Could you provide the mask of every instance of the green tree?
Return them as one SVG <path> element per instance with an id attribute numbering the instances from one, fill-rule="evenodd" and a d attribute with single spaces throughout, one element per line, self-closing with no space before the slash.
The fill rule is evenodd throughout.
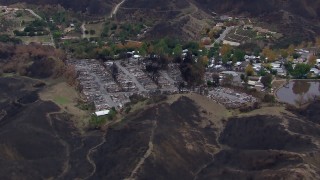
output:
<path id="1" fill-rule="evenodd" d="M 309 72 L 311 68 L 310 65 L 302 63 L 298 64 L 297 64 L 291 74 L 296 78 L 304 78 Z"/>
<path id="2" fill-rule="evenodd" d="M 210 58 L 214 57 L 217 53 L 218 54 L 217 51 L 218 53 L 218 50 L 212 47 L 212 49 L 211 47 L 208 53 L 208 57 Z"/>
<path id="3" fill-rule="evenodd" d="M 102 126 L 102 125 L 106 123 L 106 117 L 104 116 L 96 116 L 95 114 L 93 115 L 92 115 L 89 121 L 90 125 L 94 127 L 94 128 L 98 128 Z"/>
<path id="4" fill-rule="evenodd" d="M 180 56 L 181 56 L 182 52 L 182 46 L 179 44 L 178 44 L 174 47 L 173 52 L 173 53 L 175 57 Z"/>
<path id="5" fill-rule="evenodd" d="M 52 34 L 53 38 L 56 39 L 60 39 L 63 35 L 63 33 L 59 31 L 54 31 Z"/>
<path id="6" fill-rule="evenodd" d="M 264 86 L 265 87 L 271 88 L 272 76 L 272 75 L 268 73 L 269 74 L 267 74 L 261 78 L 261 82 Z"/>
<path id="7" fill-rule="evenodd" d="M 144 42 L 139 49 L 139 51 L 140 55 L 144 56 L 148 55 L 147 54 L 148 47 L 146 43 Z"/>
<path id="8" fill-rule="evenodd" d="M 236 62 L 237 61 L 244 61 L 245 52 L 239 49 L 235 49 L 234 52 L 233 56 Z"/>
<path id="9" fill-rule="evenodd" d="M 168 53 L 168 49 L 169 49 L 167 44 L 165 40 L 166 39 L 161 39 L 154 47 L 154 51 L 160 55 L 163 55 Z"/>

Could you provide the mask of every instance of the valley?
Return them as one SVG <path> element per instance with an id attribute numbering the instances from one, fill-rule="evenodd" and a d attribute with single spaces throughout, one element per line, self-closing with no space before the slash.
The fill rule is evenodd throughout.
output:
<path id="1" fill-rule="evenodd" d="M 319 29 L 320 3 L 313 1 L 222 0 L 91 0 L 68 1 L 60 0 L 0 0 L 0 179 L 81 179 L 85 180 L 112 179 L 136 180 L 141 179 L 184 179 L 188 180 L 217 179 L 270 179 L 279 180 L 320 179 L 320 124 L 319 120 L 320 94 L 320 33 Z"/>

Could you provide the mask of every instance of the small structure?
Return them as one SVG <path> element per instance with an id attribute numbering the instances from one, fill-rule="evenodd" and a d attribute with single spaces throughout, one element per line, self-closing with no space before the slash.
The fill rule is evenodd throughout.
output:
<path id="1" fill-rule="evenodd" d="M 142 57 L 139 55 L 133 55 L 134 60 L 135 59 L 138 59 Z"/>
<path id="2" fill-rule="evenodd" d="M 234 71 L 223 71 L 219 74 L 224 75 L 232 75 L 234 77 L 239 76 L 237 75 L 239 74 Z"/>
<path id="3" fill-rule="evenodd" d="M 111 110 L 101 110 L 103 111 L 98 111 L 94 113 L 95 115 L 99 117 L 100 116 L 108 115 L 110 111 Z"/>
<path id="4" fill-rule="evenodd" d="M 216 24 L 216 27 L 223 27 L 224 25 L 225 24 L 220 22 Z"/>
<path id="5" fill-rule="evenodd" d="M 310 70 L 310 74 L 311 72 L 313 76 L 319 76 L 320 74 L 320 70 L 316 68 L 311 68 Z"/>
<path id="6" fill-rule="evenodd" d="M 223 44 L 227 44 L 233 46 L 240 46 L 240 43 L 238 42 L 236 42 L 225 40 L 224 39 Z"/>
<path id="7" fill-rule="evenodd" d="M 261 67 L 261 63 L 254 63 L 253 65 L 253 69 L 257 72 L 261 70 L 262 66 Z"/>
<path id="8" fill-rule="evenodd" d="M 282 76 L 286 76 L 286 71 L 282 68 L 272 68 L 272 70 L 277 72 L 277 75 Z"/>
<path id="9" fill-rule="evenodd" d="M 278 68 L 281 68 L 281 63 L 277 62 L 272 63 L 270 64 L 272 68 L 276 68 L 274 69 Z"/>

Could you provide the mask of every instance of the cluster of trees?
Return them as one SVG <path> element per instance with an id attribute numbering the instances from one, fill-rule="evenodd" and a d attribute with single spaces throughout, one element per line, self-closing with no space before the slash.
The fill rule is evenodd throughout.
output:
<path id="1" fill-rule="evenodd" d="M 138 36 L 136 35 L 142 32 L 141 31 L 144 27 L 142 23 L 126 23 L 119 25 L 118 25 L 114 23 L 110 23 L 110 21 L 107 21 L 104 25 L 104 27 L 101 34 L 101 37 L 108 37 L 112 34 L 114 34 L 116 38 L 123 42 L 123 41 L 133 37 L 134 37 Z"/>
<path id="2" fill-rule="evenodd" d="M 180 64 L 180 69 L 182 76 L 189 86 L 198 85 L 202 84 L 203 82 L 205 70 L 206 65 L 204 59 L 200 57 L 200 58 L 197 59 L 193 57 L 191 52 L 188 52 L 186 56 L 182 62 Z"/>
<path id="3" fill-rule="evenodd" d="M 231 59 L 232 63 L 235 63 L 239 61 L 244 61 L 245 52 L 242 50 L 237 48 L 233 48 L 229 45 L 227 44 L 225 44 L 221 46 L 220 51 L 220 56 L 221 54 L 223 64 L 227 64 Z"/>
<path id="4" fill-rule="evenodd" d="M 9 35 L 0 35 L 0 42 L 5 43 L 6 43 L 21 44 L 22 42 L 22 40 L 14 37 L 10 37 Z"/>
<path id="5" fill-rule="evenodd" d="M 38 20 L 38 19 L 31 22 L 25 27 L 23 31 L 15 30 L 14 29 L 14 34 L 17 36 L 31 36 L 44 35 L 48 35 L 49 33 L 50 32 L 46 29 L 47 25 L 43 20 Z"/>
<path id="6" fill-rule="evenodd" d="M 299 79 L 303 78 L 307 78 L 308 73 L 310 72 L 311 66 L 308 64 L 301 63 L 297 64 L 296 65 L 293 69 L 293 66 L 291 62 L 289 62 L 285 64 L 285 66 L 287 70 L 289 73 L 290 74 L 295 78 Z"/>
<path id="7" fill-rule="evenodd" d="M 21 75 L 41 78 L 54 77 L 58 77 L 62 76 L 66 72 L 66 68 L 63 61 L 65 58 L 65 54 L 60 50 L 55 49 L 51 47 L 38 45 L 20 45 L 4 44 L 0 43 L 0 56 L 2 57 L 0 63 L 0 71 L 7 73 L 15 73 Z"/>

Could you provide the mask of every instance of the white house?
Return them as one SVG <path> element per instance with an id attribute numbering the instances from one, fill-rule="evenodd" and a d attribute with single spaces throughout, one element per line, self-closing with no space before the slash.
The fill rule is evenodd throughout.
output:
<path id="1" fill-rule="evenodd" d="M 142 57 L 139 55 L 133 55 L 134 60 L 135 59 L 138 59 Z"/>
<path id="2" fill-rule="evenodd" d="M 103 111 L 98 111 L 94 113 L 95 115 L 99 117 L 100 116 L 108 115 L 110 111 L 111 110 L 101 110 Z"/>
<path id="3" fill-rule="evenodd" d="M 310 71 L 312 73 L 316 76 L 320 75 L 320 70 L 316 68 L 311 68 Z"/>

